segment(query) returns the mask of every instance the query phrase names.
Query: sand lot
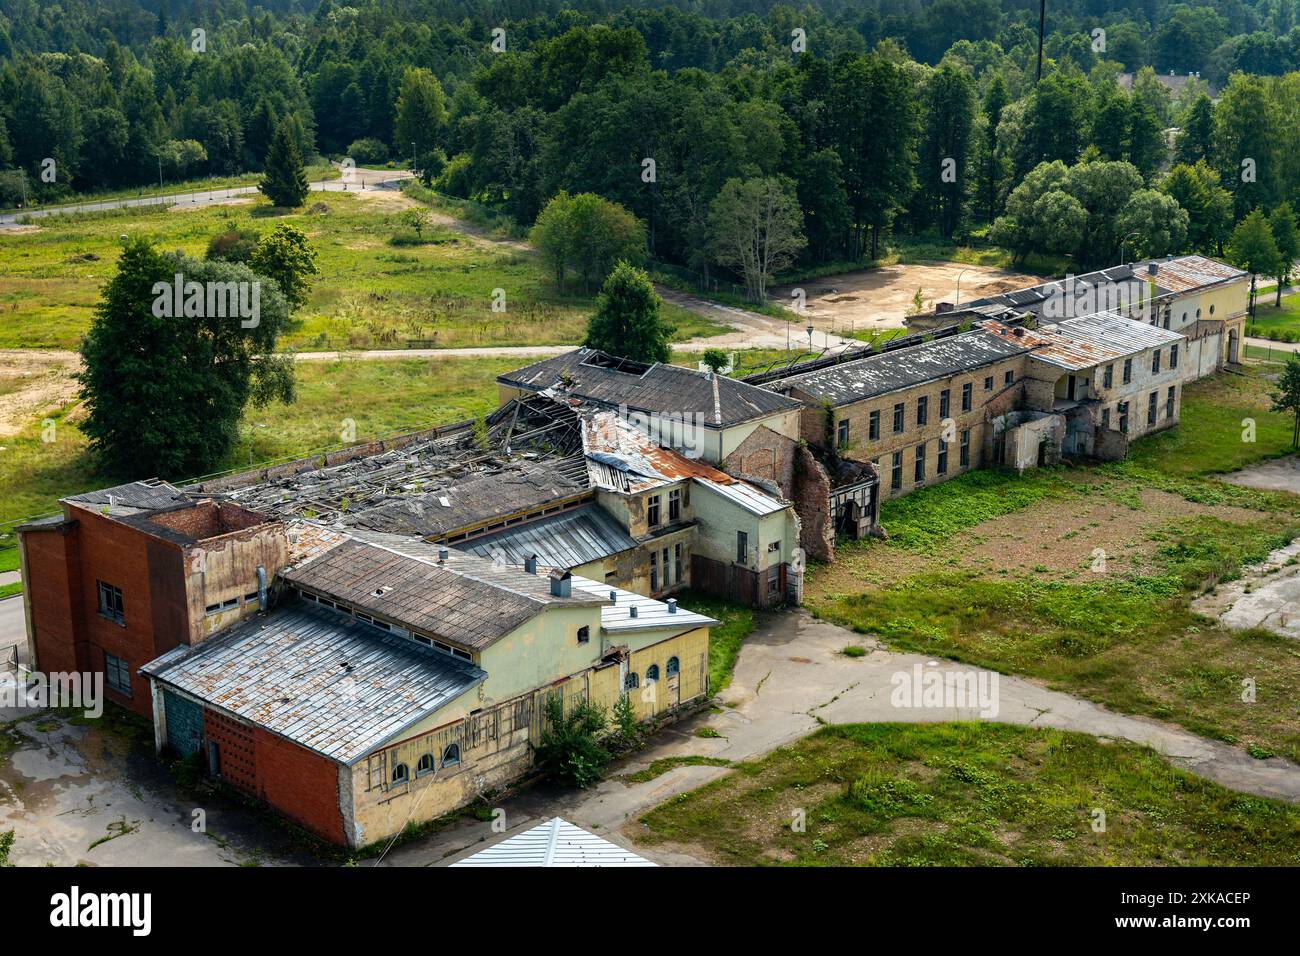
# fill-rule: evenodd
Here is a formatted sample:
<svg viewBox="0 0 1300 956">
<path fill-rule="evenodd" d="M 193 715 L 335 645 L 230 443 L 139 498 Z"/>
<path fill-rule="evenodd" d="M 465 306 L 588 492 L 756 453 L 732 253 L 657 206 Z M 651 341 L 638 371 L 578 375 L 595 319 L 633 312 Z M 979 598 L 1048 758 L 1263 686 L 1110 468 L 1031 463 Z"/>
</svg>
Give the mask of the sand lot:
<svg viewBox="0 0 1300 956">
<path fill-rule="evenodd" d="M 852 330 L 902 328 L 904 316 L 914 311 L 912 301 L 919 287 L 927 308 L 940 301 L 956 302 L 959 276 L 961 301 L 1033 285 L 1042 277 L 984 266 L 971 266 L 951 261 L 889 266 L 840 274 L 800 283 L 806 294 L 806 310 L 816 327 Z M 793 285 L 772 288 L 770 295 L 775 301 L 788 305 L 792 300 Z"/>
</svg>

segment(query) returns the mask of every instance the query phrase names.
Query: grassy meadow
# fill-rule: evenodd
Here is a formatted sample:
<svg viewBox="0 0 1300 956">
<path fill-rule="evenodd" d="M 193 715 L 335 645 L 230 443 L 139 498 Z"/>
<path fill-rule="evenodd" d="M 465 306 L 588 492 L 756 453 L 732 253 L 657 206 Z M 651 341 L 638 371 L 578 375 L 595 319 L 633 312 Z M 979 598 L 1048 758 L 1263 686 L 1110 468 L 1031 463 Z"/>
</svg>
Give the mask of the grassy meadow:
<svg viewBox="0 0 1300 956">
<path fill-rule="evenodd" d="M 1201 866 L 1294 866 L 1300 863 L 1300 807 L 1237 793 L 1175 768 L 1150 749 L 1075 733 L 993 724 L 849 724 L 829 727 L 757 760 L 738 764 L 721 779 L 658 806 L 625 832 L 647 846 L 666 843 L 718 865 L 891 866 Z M 804 810 L 804 828 L 792 826 L 793 809 Z"/>
<path fill-rule="evenodd" d="M 201 257 L 211 237 L 240 227 L 266 231 L 283 221 L 303 230 L 317 252 L 320 274 L 282 347 L 301 351 L 405 347 L 412 339 L 430 348 L 575 344 L 582 339 L 595 296 L 557 290 L 535 252 L 523 244 L 480 237 L 452 227 L 446 212 L 411 245 L 393 245 L 392 238 L 409 231 L 402 214 L 421 205 L 403 194 L 373 190 L 366 193 L 313 192 L 306 207 L 290 214 L 273 209 L 264 199 L 238 198 L 230 204 L 197 209 L 141 208 L 36 219 L 26 231 L 0 232 L 0 348 L 75 348 L 89 325 L 104 282 L 111 276 L 123 236 L 145 235 L 162 247 Z M 725 329 L 676 307 L 665 308 L 666 318 L 676 326 L 678 341 Z M 505 311 L 492 310 L 496 289 L 504 290 Z"/>
</svg>

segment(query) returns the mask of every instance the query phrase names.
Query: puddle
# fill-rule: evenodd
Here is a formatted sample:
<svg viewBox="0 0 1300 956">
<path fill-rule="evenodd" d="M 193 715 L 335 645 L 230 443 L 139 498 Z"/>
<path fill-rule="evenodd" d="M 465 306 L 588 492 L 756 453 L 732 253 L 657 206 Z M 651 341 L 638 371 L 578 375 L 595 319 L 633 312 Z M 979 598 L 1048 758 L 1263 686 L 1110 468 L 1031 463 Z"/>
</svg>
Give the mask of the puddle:
<svg viewBox="0 0 1300 956">
<path fill-rule="evenodd" d="M 80 759 L 76 759 L 66 751 L 54 751 L 42 749 L 27 749 L 14 752 L 10 758 L 11 768 L 28 781 L 41 782 L 68 777 L 80 777 L 86 774 L 85 764 Z"/>
</svg>

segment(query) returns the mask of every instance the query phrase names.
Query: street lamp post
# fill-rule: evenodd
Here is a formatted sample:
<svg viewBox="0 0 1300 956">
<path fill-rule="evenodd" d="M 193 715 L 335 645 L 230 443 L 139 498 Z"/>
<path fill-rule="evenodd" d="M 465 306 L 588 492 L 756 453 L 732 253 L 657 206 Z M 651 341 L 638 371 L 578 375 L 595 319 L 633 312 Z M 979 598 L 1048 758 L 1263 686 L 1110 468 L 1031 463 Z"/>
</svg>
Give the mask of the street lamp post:
<svg viewBox="0 0 1300 956">
<path fill-rule="evenodd" d="M 1125 256 L 1124 252 L 1126 243 L 1135 236 L 1140 235 L 1140 230 L 1129 233 L 1122 238 L 1120 245 L 1120 254 L 1121 252 L 1120 263 L 1121 266 L 1125 264 Z"/>
<path fill-rule="evenodd" d="M 967 268 L 960 271 L 957 276 L 956 283 L 956 300 L 954 305 L 960 305 L 960 288 L 961 278 L 966 271 L 971 271 Z"/>
</svg>

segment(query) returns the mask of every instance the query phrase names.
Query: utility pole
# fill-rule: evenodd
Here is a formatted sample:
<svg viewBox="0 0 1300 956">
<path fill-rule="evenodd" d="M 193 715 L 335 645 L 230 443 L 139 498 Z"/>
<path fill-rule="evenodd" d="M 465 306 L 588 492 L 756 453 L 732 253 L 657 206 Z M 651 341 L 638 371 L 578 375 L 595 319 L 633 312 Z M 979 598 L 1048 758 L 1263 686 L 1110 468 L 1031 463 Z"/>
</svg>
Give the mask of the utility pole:
<svg viewBox="0 0 1300 956">
<path fill-rule="evenodd" d="M 1038 37 L 1037 66 L 1035 83 L 1041 81 L 1045 24 L 1045 14 L 1046 0 L 1040 0 L 1040 19 Z"/>
</svg>

